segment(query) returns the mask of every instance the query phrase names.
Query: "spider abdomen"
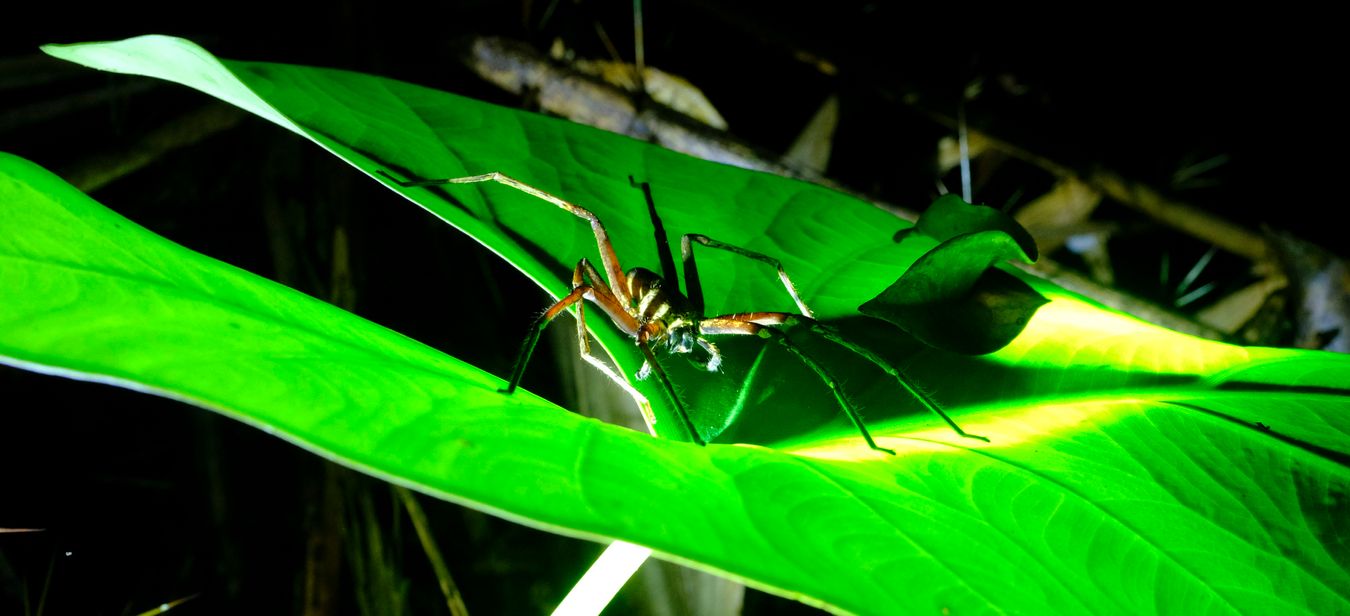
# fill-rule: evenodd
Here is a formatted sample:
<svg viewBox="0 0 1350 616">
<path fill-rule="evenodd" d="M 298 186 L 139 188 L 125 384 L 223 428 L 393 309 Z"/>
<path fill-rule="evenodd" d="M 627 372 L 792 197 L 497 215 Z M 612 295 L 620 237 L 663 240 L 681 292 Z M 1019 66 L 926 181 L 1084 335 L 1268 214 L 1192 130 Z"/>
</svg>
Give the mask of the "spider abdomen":
<svg viewBox="0 0 1350 616">
<path fill-rule="evenodd" d="M 633 268 L 626 273 L 626 288 L 631 299 L 630 312 L 642 324 L 661 322 L 668 324 L 675 319 L 683 317 L 687 319 L 694 315 L 689 315 L 688 300 L 675 288 L 665 286 L 663 279 L 654 272 L 641 268 Z"/>
</svg>

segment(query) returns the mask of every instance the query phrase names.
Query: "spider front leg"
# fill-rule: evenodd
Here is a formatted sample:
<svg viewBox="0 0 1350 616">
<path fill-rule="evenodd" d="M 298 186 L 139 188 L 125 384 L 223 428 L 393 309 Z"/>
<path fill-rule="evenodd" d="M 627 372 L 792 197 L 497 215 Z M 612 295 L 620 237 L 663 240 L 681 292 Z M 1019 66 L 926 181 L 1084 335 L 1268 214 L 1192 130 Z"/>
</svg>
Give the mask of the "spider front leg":
<svg viewBox="0 0 1350 616">
<path fill-rule="evenodd" d="M 568 308 L 575 305 L 579 341 L 578 343 L 581 356 L 631 393 L 641 397 L 627 382 L 612 371 L 602 361 L 590 354 L 589 340 L 585 323 L 584 300 L 589 299 L 596 301 L 597 286 L 586 282 L 584 274 L 586 270 L 595 271 L 586 259 L 582 259 L 574 269 L 572 287 L 569 294 L 551 306 L 532 323 L 530 331 L 522 345 L 513 366 L 508 385 L 499 391 L 509 394 L 514 392 L 522 378 L 540 335 L 552 320 Z M 602 295 L 607 291 L 601 281 L 599 290 Z"/>
<path fill-rule="evenodd" d="M 624 378 L 618 375 L 601 360 L 590 353 L 588 334 L 584 321 L 584 299 L 588 299 L 602 308 L 618 327 L 637 341 L 649 366 L 656 370 L 691 440 L 700 445 L 704 444 L 668 378 L 656 363 L 649 344 L 639 333 L 640 328 L 629 308 L 633 300 L 627 288 L 628 279 L 620 264 L 615 250 L 603 224 L 595 214 L 584 208 L 498 172 L 456 178 L 400 180 L 382 169 L 379 174 L 402 187 L 418 187 L 495 182 L 525 193 L 550 203 L 590 223 L 605 273 L 612 286 L 606 284 L 596 269 L 584 258 L 574 270 L 572 292 L 547 310 L 534 324 L 518 356 L 508 386 L 501 391 L 511 393 L 517 387 L 542 329 L 563 310 L 575 304 L 577 308 L 579 350 L 582 357 L 637 399 L 648 426 L 655 423 L 648 401 Z"/>
<path fill-rule="evenodd" d="M 625 390 L 637 401 L 645 422 L 650 426 L 656 423 L 649 401 L 624 378 L 609 367 L 603 360 L 591 353 L 589 343 L 589 334 L 585 319 L 585 299 L 593 302 L 609 315 L 617 326 L 634 337 L 648 362 L 654 366 L 662 384 L 671 398 L 683 427 L 698 446 L 705 444 L 695 428 L 669 380 L 657 364 L 649 346 L 639 332 L 638 324 L 623 308 L 588 260 L 582 259 L 574 269 L 571 292 L 548 309 L 533 323 L 516 359 L 508 385 L 499 391 L 512 394 L 521 380 L 542 331 L 551 321 L 568 308 L 575 306 L 579 356 Z"/>
<path fill-rule="evenodd" d="M 706 443 L 694 425 L 668 376 L 659 363 L 647 339 L 647 334 L 644 329 L 637 337 L 637 344 L 652 372 L 657 376 L 658 380 L 669 396 L 692 442 L 701 446 L 706 445 Z"/>
<path fill-rule="evenodd" d="M 501 393 L 512 394 L 519 384 L 543 329 L 558 315 L 569 307 L 582 301 L 585 296 L 592 288 L 588 285 L 580 285 L 573 288 L 569 294 L 557 302 L 537 318 L 531 326 L 530 330 L 517 355 L 507 385 L 499 390 Z M 578 314 L 579 322 L 585 315 Z"/>
<path fill-rule="evenodd" d="M 588 331 L 585 322 L 585 298 L 600 304 L 601 298 L 613 300 L 602 280 L 592 284 L 586 282 L 586 273 L 595 274 L 595 269 L 583 258 L 574 269 L 571 292 L 548 309 L 536 319 L 523 343 L 514 363 L 508 384 L 499 391 L 508 394 L 513 393 L 521 380 L 540 335 L 550 322 L 569 307 L 575 306 L 579 353 L 581 357 L 629 393 L 637 402 L 647 424 L 654 423 L 649 402 L 624 378 L 616 373 L 599 358 L 594 356 L 590 351 Z"/>
<path fill-rule="evenodd" d="M 590 364 L 626 391 L 637 402 L 645 423 L 651 430 L 656 421 L 649 402 L 641 393 L 636 390 L 626 378 L 612 370 L 603 360 L 592 353 L 589 344 L 589 332 L 585 317 L 585 301 L 576 302 L 576 332 L 579 354 L 583 360 Z M 590 289 L 583 296 L 601 307 L 611 318 L 615 324 L 626 331 L 637 326 L 628 314 L 614 309 L 618 304 L 612 293 L 588 260 L 583 258 L 573 270 L 572 288 L 586 287 Z"/>
<path fill-rule="evenodd" d="M 644 364 L 639 379 L 645 379 L 644 373 L 654 372 L 674 405 L 677 415 L 692 442 L 699 445 L 706 444 L 692 422 L 672 383 L 658 363 L 647 339 L 647 334 L 629 312 L 625 310 L 588 260 L 583 258 L 573 272 L 573 288 L 585 286 L 591 289 L 585 296 L 608 314 L 615 325 L 634 338 L 644 355 Z M 655 425 L 656 421 L 649 402 L 628 381 L 611 370 L 608 365 L 590 352 L 588 331 L 585 324 L 584 301 L 577 304 L 577 334 L 582 358 L 613 380 L 640 401 L 640 409 L 649 428 Z"/>
</svg>

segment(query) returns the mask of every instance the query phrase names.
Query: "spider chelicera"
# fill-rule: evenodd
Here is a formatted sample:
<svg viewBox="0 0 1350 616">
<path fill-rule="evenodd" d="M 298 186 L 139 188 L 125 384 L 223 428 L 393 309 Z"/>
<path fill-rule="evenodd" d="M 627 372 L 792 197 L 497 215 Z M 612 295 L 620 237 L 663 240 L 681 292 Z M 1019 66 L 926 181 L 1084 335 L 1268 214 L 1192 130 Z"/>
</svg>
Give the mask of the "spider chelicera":
<svg viewBox="0 0 1350 616">
<path fill-rule="evenodd" d="M 488 182 L 496 182 L 542 199 L 589 222 L 598 246 L 604 277 L 586 257 L 574 267 L 570 293 L 551 306 L 535 321 L 519 353 L 504 393 L 515 392 L 542 331 L 558 314 L 575 305 L 580 356 L 630 392 L 642 398 L 630 384 L 590 352 L 583 299 L 591 301 L 608 315 L 613 324 L 634 340 L 646 360 L 636 377 L 642 381 L 654 374 L 673 403 L 684 429 L 695 444 L 705 444 L 667 375 L 656 359 L 655 349 L 690 356 L 691 361 L 709 371 L 717 371 L 723 358 L 710 336 L 755 336 L 778 343 L 812 370 L 824 382 L 871 449 L 894 455 L 894 451 L 876 444 L 855 407 L 842 392 L 838 381 L 818 362 L 793 343 L 780 328 L 802 326 L 868 360 L 893 377 L 902 388 L 946 422 L 960 436 L 988 442 L 986 437 L 966 433 L 928 396 L 910 384 L 900 371 L 875 353 L 842 337 L 836 330 L 817 321 L 778 260 L 698 234 L 681 235 L 681 260 L 688 295 L 681 292 L 673 272 L 673 258 L 664 242 L 664 230 L 656 228 L 666 278 L 642 267 L 624 271 L 601 220 L 589 210 L 497 172 L 460 178 L 400 180 L 381 170 L 381 174 L 403 187 L 421 187 Z M 800 312 L 746 312 L 706 317 L 693 248 L 695 244 L 722 250 L 772 265 Z M 649 185 L 629 180 L 636 187 L 641 188 L 654 215 L 654 208 Z"/>
</svg>

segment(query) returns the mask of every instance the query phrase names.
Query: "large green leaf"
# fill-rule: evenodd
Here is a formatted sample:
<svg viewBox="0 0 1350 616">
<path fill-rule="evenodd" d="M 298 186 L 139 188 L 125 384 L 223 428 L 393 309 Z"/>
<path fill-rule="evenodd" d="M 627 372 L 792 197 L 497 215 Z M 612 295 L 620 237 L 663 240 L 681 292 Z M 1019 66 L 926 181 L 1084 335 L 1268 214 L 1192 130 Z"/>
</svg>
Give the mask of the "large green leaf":
<svg viewBox="0 0 1350 616">
<path fill-rule="evenodd" d="M 395 334 L 157 240 L 20 161 L 9 160 L 0 221 L 0 353 L 21 366 L 147 388 L 232 414 L 349 464 L 431 493 L 576 534 L 622 538 L 796 596 L 863 613 L 999 610 L 1024 612 L 1337 612 L 1350 610 L 1347 511 L 1350 365 L 1342 357 L 1268 349 L 1244 349 L 1185 337 L 1102 309 L 1035 280 L 1028 282 L 1050 300 L 1008 347 L 979 359 L 944 353 L 854 317 L 853 309 L 896 279 L 895 264 L 915 261 L 890 239 L 903 224 L 854 200 L 805 184 L 704 163 L 621 138 L 388 80 L 324 69 L 219 61 L 185 41 L 157 37 L 48 50 L 97 67 L 170 77 L 230 100 L 315 140 L 363 169 L 448 177 L 497 169 L 592 208 L 605 220 L 627 265 L 655 266 L 644 203 L 627 185 L 628 173 L 650 181 L 671 232 L 698 231 L 780 257 L 818 313 L 886 352 L 949 406 L 966 429 L 992 438 L 990 445 L 956 438 L 927 418 L 894 419 L 912 409 L 891 384 L 850 363 L 842 371 L 892 457 L 870 452 L 844 427 L 811 432 L 735 429 L 724 441 L 747 435 L 776 448 L 672 443 L 584 420 L 529 397 L 496 397 L 496 381 Z M 564 289 L 572 263 L 596 250 L 584 226 L 550 206 L 491 186 L 404 192 L 504 256 L 556 294 Z M 740 423 L 785 423 L 801 414 L 833 414 L 828 395 L 806 396 L 811 378 L 791 378 L 789 362 L 771 354 L 753 376 L 757 385 Z M 714 309 L 790 309 L 770 271 L 709 254 L 709 301 Z M 636 357 L 613 330 L 595 327 L 628 370 Z M 716 388 L 716 375 L 688 388 L 695 396 Z"/>
</svg>

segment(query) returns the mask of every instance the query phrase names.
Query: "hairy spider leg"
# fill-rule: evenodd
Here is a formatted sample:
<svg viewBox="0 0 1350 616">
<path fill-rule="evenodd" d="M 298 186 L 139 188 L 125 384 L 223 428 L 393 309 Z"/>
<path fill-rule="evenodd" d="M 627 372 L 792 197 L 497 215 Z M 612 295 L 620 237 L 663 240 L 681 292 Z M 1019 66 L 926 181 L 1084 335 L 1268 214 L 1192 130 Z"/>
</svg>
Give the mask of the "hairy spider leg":
<svg viewBox="0 0 1350 616">
<path fill-rule="evenodd" d="M 633 337 L 644 356 L 646 363 L 655 374 L 672 402 L 681 421 L 692 442 L 701 445 L 706 444 L 692 422 L 682 401 L 676 392 L 672 382 L 656 360 L 648 339 L 649 331 L 641 326 L 633 315 L 629 313 L 600 278 L 598 273 L 588 260 L 583 258 L 574 271 L 573 286 L 589 286 L 592 290 L 585 296 L 600 307 L 623 332 Z M 590 354 L 588 337 L 584 323 L 584 303 L 578 303 L 578 337 L 582 340 L 581 349 L 583 358 L 635 395 L 642 397 L 626 380 L 614 374 L 602 361 Z M 644 418 L 652 425 L 656 420 L 649 409 L 644 409 Z"/>
<path fill-rule="evenodd" d="M 535 320 L 517 356 L 508 385 L 499 391 L 509 394 L 513 393 L 522 378 L 541 333 L 551 321 L 569 307 L 575 307 L 579 353 L 581 357 L 637 399 L 644 418 L 651 426 L 655 420 L 647 400 L 627 380 L 590 352 L 589 334 L 585 321 L 585 300 L 590 300 L 611 316 L 616 326 L 634 337 L 648 361 L 654 361 L 654 356 L 646 339 L 646 332 L 640 328 L 636 320 L 623 309 L 610 288 L 599 277 L 599 273 L 587 259 L 582 259 L 574 269 L 571 292 L 548 309 Z M 701 445 L 705 443 L 695 428 L 669 379 L 658 365 L 655 371 L 673 402 L 683 426 L 694 443 Z"/>
<path fill-rule="evenodd" d="M 574 304 L 578 303 L 591 289 L 587 284 L 573 288 L 569 294 L 557 302 L 543 313 L 534 321 L 513 365 L 511 376 L 506 386 L 498 391 L 509 394 L 514 392 L 522 378 L 529 359 L 543 329 L 559 314 Z M 580 314 L 578 320 L 582 318 Z"/>
<path fill-rule="evenodd" d="M 961 437 L 990 442 L 990 438 L 965 432 L 959 425 L 944 412 L 937 402 L 909 381 L 901 371 L 869 349 L 846 339 L 835 329 L 813 319 L 804 321 L 812 331 L 866 359 L 894 378 L 897 383 L 908 393 L 916 399 L 926 408 L 940 417 Z"/>
<path fill-rule="evenodd" d="M 579 301 L 574 304 L 576 309 L 575 320 L 579 354 L 584 360 L 622 388 L 639 403 L 639 408 L 648 427 L 655 425 L 655 418 L 645 397 L 632 386 L 627 379 L 614 371 L 601 359 L 591 352 L 589 341 L 589 333 L 585 318 L 585 301 Z M 618 304 L 611 292 L 588 259 L 582 258 L 574 269 L 572 283 L 573 289 L 585 286 L 591 288 L 583 296 L 599 306 L 611 317 L 612 321 L 624 331 L 635 328 L 638 324 L 627 314 L 622 312 L 615 314 L 612 309 Z M 528 362 L 528 356 L 523 359 Z"/>
<path fill-rule="evenodd" d="M 647 345 L 643 339 L 646 335 L 633 315 L 627 312 L 600 277 L 599 273 L 587 259 L 582 258 L 573 274 L 573 287 L 588 285 L 592 289 L 585 297 L 595 303 L 610 316 L 611 320 L 620 330 L 634 338 L 640 348 L 644 350 L 644 357 L 650 362 Z M 637 399 L 641 401 L 639 407 L 647 426 L 655 426 L 656 419 L 646 398 L 623 377 L 615 373 L 602 360 L 591 353 L 589 343 L 589 334 L 585 323 L 584 302 L 577 302 L 577 333 L 581 356 Z M 703 445 L 703 441 L 688 416 L 687 412 L 665 373 L 659 374 L 662 384 L 676 408 L 677 413 L 693 442 Z"/>
<path fill-rule="evenodd" d="M 929 411 L 935 414 L 951 427 L 959 436 L 989 442 L 987 437 L 967 433 L 930 397 L 912 384 L 901 371 L 867 348 L 847 340 L 836 330 L 821 323 L 815 319 L 812 312 L 801 299 L 797 290 L 779 261 L 771 257 L 696 234 L 687 234 L 682 237 L 681 248 L 683 265 L 688 292 L 687 296 L 694 305 L 699 314 L 703 314 L 703 298 L 692 247 L 695 242 L 711 248 L 721 249 L 775 266 L 786 290 L 801 311 L 801 316 L 784 313 L 746 313 L 750 315 L 761 315 L 770 321 L 780 315 L 782 320 L 775 322 L 757 322 L 761 325 L 773 325 L 778 324 L 789 326 L 799 322 L 807 324 L 812 331 L 866 359 L 894 378 L 901 387 Z M 860 419 L 845 404 L 845 410 L 861 429 Z M 799 350 L 789 349 L 800 358 L 804 357 Z M 836 391 L 836 396 L 844 406 L 840 392 Z M 730 315 L 737 318 L 746 315 Z"/>
<path fill-rule="evenodd" d="M 591 225 L 609 284 L 605 282 L 585 258 L 574 269 L 573 291 L 537 319 L 518 356 L 509 385 L 503 392 L 512 393 L 518 384 L 543 328 L 560 312 L 573 304 L 577 305 L 578 337 L 582 357 L 638 399 L 646 401 L 630 384 L 589 352 L 589 340 L 584 320 L 584 303 L 579 303 L 581 296 L 589 299 L 605 311 L 619 328 L 635 338 L 648 363 L 652 365 L 693 442 L 702 445 L 704 441 L 694 427 L 683 404 L 668 377 L 655 361 L 654 355 L 646 338 L 627 308 L 632 303 L 627 288 L 627 279 L 603 224 L 597 216 L 586 209 L 498 172 L 467 177 L 421 180 L 399 180 L 381 170 L 381 174 L 403 187 L 496 182 L 544 200 L 588 221 Z M 649 408 L 643 408 L 644 420 L 655 423 Z M 586 284 L 584 278 L 590 278 L 590 283 Z M 576 289 L 585 289 L 579 295 Z"/>
<path fill-rule="evenodd" d="M 727 315 L 705 319 L 700 322 L 700 328 L 705 335 L 752 335 L 776 342 L 789 351 L 814 372 L 827 386 L 844 412 L 862 436 L 870 449 L 893 455 L 895 451 L 876 444 L 858 412 L 842 391 L 838 382 L 823 366 L 803 351 L 788 338 L 786 334 L 770 325 L 774 321 L 783 322 L 780 318 L 794 316 L 784 313 L 766 313 L 762 312 Z"/>
<path fill-rule="evenodd" d="M 606 311 L 620 328 L 626 332 L 635 332 L 638 326 L 635 320 L 625 312 L 617 309 L 617 301 L 589 261 L 583 258 L 573 270 L 572 288 L 569 294 L 549 308 L 536 319 L 518 354 L 507 386 L 500 391 L 512 394 L 521 380 L 542 330 L 565 309 L 575 306 L 579 352 L 582 357 L 608 377 L 644 403 L 645 399 L 627 380 L 611 370 L 609 366 L 590 352 L 589 335 L 586 325 L 583 299 L 589 299 Z M 644 418 L 651 419 L 645 415 L 651 411 L 644 408 Z"/>
<path fill-rule="evenodd" d="M 672 401 L 683 424 L 690 437 L 691 441 L 701 446 L 707 444 L 692 422 L 670 379 L 659 363 L 648 341 L 648 330 L 644 329 L 639 332 L 637 344 L 651 370 L 656 376 Z"/>
<path fill-rule="evenodd" d="M 779 260 L 769 256 L 716 240 L 701 234 L 684 234 L 681 239 L 681 255 L 685 277 L 686 296 L 696 314 L 703 315 L 705 310 L 699 278 L 693 255 L 693 242 L 763 262 L 775 267 L 781 282 L 804 316 L 813 317 L 813 313 L 800 297 L 799 293 Z M 678 285 L 672 255 L 665 236 L 664 226 L 657 213 L 649 182 L 636 182 L 633 176 L 629 176 L 630 185 L 641 190 L 647 203 L 656 236 L 657 251 L 662 265 L 662 277 L 668 283 Z"/>
<path fill-rule="evenodd" d="M 687 296 L 698 314 L 704 314 L 703 295 L 693 252 L 693 243 L 721 250 L 766 263 L 776 268 L 780 281 L 799 309 L 802 315 L 813 318 L 813 312 L 807 307 L 780 261 L 772 257 L 719 241 L 700 234 L 684 234 L 681 240 L 681 255 L 687 290 Z"/>
<path fill-rule="evenodd" d="M 487 182 L 497 182 L 553 204 L 589 222 L 597 242 L 600 258 L 609 282 L 612 294 L 626 307 L 631 300 L 623 284 L 618 284 L 626 279 L 625 275 L 608 235 L 600 219 L 593 213 L 586 209 L 498 172 L 466 177 L 437 179 L 399 180 L 381 170 L 381 174 L 403 187 L 417 187 L 436 186 L 448 184 L 465 184 Z"/>
</svg>

